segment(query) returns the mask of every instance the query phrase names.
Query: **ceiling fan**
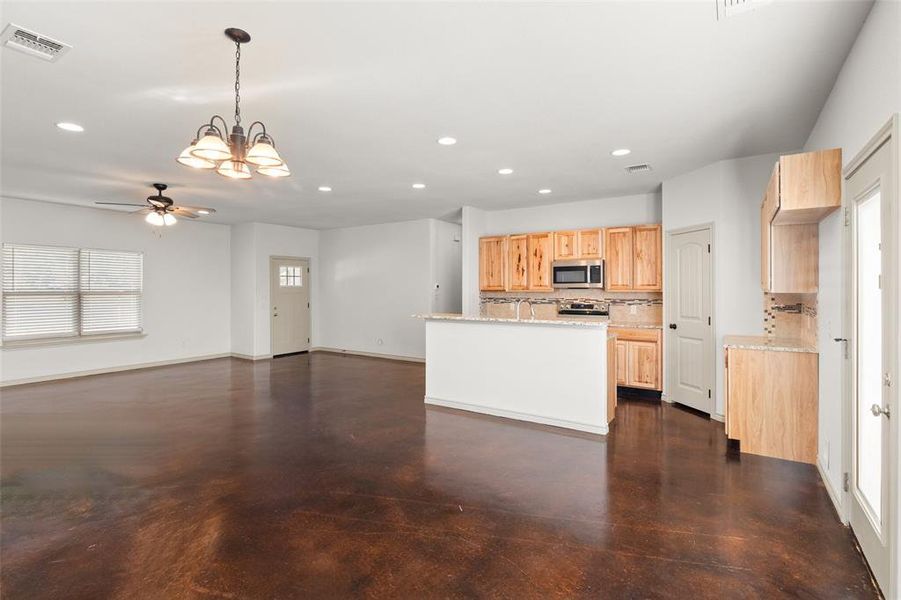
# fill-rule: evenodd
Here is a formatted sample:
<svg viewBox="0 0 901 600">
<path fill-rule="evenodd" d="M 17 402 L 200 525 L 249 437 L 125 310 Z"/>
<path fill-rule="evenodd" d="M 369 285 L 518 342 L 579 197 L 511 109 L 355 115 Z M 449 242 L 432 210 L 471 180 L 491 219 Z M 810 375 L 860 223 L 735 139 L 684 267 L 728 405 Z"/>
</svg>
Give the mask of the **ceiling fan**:
<svg viewBox="0 0 901 600">
<path fill-rule="evenodd" d="M 157 190 L 157 194 L 146 197 L 146 204 L 110 202 L 94 202 L 98 205 L 133 206 L 142 207 L 137 213 L 146 213 L 145 221 L 156 226 L 171 226 L 177 222 L 175 215 L 195 219 L 200 216 L 215 213 L 215 209 L 203 207 L 176 206 L 171 198 L 163 195 L 168 186 L 161 183 L 154 183 L 153 187 Z"/>
</svg>

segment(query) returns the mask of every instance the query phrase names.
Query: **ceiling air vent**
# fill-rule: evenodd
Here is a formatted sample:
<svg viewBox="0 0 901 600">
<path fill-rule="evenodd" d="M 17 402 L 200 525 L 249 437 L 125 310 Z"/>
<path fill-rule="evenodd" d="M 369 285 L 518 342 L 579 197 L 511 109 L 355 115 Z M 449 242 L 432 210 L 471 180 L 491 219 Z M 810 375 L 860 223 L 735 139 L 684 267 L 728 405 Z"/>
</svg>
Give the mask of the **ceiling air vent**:
<svg viewBox="0 0 901 600">
<path fill-rule="evenodd" d="M 0 42 L 4 46 L 50 62 L 55 62 L 72 47 L 67 44 L 50 38 L 10 23 L 0 35 Z"/>
<path fill-rule="evenodd" d="M 722 20 L 740 14 L 745 13 L 760 7 L 762 5 L 769 4 L 773 0 L 716 0 L 717 19 Z"/>
<path fill-rule="evenodd" d="M 651 171 L 652 167 L 646 163 L 638 164 L 625 167 L 626 172 L 631 173 L 638 173 Z"/>
</svg>

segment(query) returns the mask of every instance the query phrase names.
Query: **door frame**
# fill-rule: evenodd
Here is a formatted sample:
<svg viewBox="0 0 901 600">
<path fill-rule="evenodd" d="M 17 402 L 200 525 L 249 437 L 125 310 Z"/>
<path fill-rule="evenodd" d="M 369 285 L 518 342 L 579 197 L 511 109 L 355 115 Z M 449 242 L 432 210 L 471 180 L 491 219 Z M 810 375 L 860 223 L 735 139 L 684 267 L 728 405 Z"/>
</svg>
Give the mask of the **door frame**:
<svg viewBox="0 0 901 600">
<path fill-rule="evenodd" d="M 845 183 L 871 155 L 885 143 L 890 144 L 894 168 L 892 192 L 895 196 L 889 198 L 895 210 L 890 223 L 893 244 L 891 248 L 895 282 L 899 281 L 901 263 L 898 245 L 901 241 L 899 218 L 901 214 L 899 183 L 901 179 L 901 156 L 898 151 L 901 140 L 901 119 L 896 112 L 876 133 L 844 168 L 842 174 L 842 215 L 843 221 L 842 258 L 842 285 L 844 293 L 842 299 L 842 337 L 851 340 L 854 319 L 853 258 L 854 254 L 850 212 L 853 199 L 848 197 Z M 889 473 L 888 510 L 892 511 L 888 528 L 889 562 L 889 589 L 881 590 L 886 598 L 896 597 L 901 590 L 901 568 L 898 543 L 901 538 L 901 498 L 899 492 L 899 431 L 901 414 L 892 414 L 889 427 L 888 469 Z M 853 472 L 854 383 L 855 369 L 853 352 L 847 352 L 842 369 L 842 473 L 849 478 Z M 841 491 L 840 520 L 850 527 L 852 484 L 848 483 Z M 897 352 L 899 331 L 883 332 L 895 337 L 895 356 L 890 357 L 896 380 L 901 372 L 901 352 Z M 898 382 L 894 381 L 891 390 L 893 406 L 898 413 L 899 401 Z M 901 297 L 896 288 L 894 312 L 901 310 Z M 883 323 L 884 328 L 891 327 L 891 323 Z M 849 350 L 854 347 L 848 340 Z"/>
<path fill-rule="evenodd" d="M 717 398 L 717 366 L 719 362 L 717 358 L 717 324 L 715 299 L 716 281 L 716 246 L 715 223 L 710 221 L 704 223 L 667 230 L 665 236 L 663 258 L 664 262 L 663 301 L 664 308 L 663 339 L 663 353 L 662 358 L 665 368 L 662 399 L 672 404 L 674 401 L 668 397 L 667 392 L 671 387 L 672 383 L 671 379 L 675 373 L 669 350 L 672 346 L 672 335 L 667 323 L 672 322 L 671 305 L 666 301 L 667 297 L 672 297 L 673 278 L 669 272 L 672 267 L 672 261 L 668 260 L 672 245 L 672 236 L 699 231 L 709 230 L 711 267 L 710 272 L 710 296 L 709 300 L 711 323 L 711 342 L 710 354 L 713 362 L 711 366 L 712 380 L 711 385 L 713 404 L 713 410 L 710 414 L 710 418 L 721 422 L 725 420 L 725 406 L 722 414 L 716 412 Z"/>
<path fill-rule="evenodd" d="M 308 351 L 312 351 L 313 347 L 312 341 L 313 333 L 313 298 L 312 273 L 313 261 L 311 257 L 304 257 L 280 255 L 270 255 L 268 263 L 268 284 L 266 292 L 267 296 L 267 308 L 269 328 L 270 345 L 269 354 L 270 357 L 274 356 L 273 351 L 273 322 L 274 318 L 272 314 L 272 291 L 273 287 L 272 272 L 272 265 L 274 261 L 283 260 L 287 260 L 306 261 L 309 275 L 305 280 L 308 284 L 309 309 L 308 314 L 309 322 L 310 342 Z"/>
</svg>

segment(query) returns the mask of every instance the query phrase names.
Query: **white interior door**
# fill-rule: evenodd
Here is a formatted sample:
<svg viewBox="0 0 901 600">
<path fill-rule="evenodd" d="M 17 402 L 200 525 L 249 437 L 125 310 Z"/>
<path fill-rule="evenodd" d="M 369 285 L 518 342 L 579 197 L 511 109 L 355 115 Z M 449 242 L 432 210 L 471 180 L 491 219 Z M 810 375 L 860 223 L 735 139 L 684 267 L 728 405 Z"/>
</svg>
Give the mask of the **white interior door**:
<svg viewBox="0 0 901 600">
<path fill-rule="evenodd" d="M 667 298 L 669 321 L 667 344 L 667 393 L 670 400 L 710 414 L 714 412 L 714 401 L 712 394 L 714 383 L 714 347 L 711 306 L 712 302 L 711 259 L 711 228 L 705 228 L 668 234 L 667 279 Z"/>
<path fill-rule="evenodd" d="M 271 257 L 270 262 L 271 336 L 271 353 L 278 355 L 310 350 L 310 321 L 309 262 L 304 259 L 294 259 Z"/>
<path fill-rule="evenodd" d="M 850 503 L 850 523 L 877 581 L 884 592 L 889 593 L 893 491 L 891 441 L 892 430 L 890 417 L 895 410 L 892 391 L 896 346 L 893 332 L 897 332 L 894 314 L 896 281 L 895 243 L 892 224 L 895 216 L 891 143 L 887 142 L 872 154 L 847 178 L 846 187 L 851 219 L 851 309 L 852 437 Z"/>
</svg>

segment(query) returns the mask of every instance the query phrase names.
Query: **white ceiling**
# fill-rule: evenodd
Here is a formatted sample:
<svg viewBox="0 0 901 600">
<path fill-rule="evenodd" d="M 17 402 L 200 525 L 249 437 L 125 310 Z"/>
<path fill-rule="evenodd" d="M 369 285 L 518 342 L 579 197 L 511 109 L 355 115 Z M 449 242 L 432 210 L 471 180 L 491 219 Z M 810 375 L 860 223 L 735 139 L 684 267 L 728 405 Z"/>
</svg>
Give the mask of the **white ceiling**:
<svg viewBox="0 0 901 600">
<path fill-rule="evenodd" d="M 509 3 L 67 2 L 5 2 L 0 27 L 12 22 L 71 44 L 74 48 L 55 65 L 2 49 L 2 195 L 72 203 L 142 200 L 154 180 L 169 183 L 177 203 L 214 206 L 216 222 L 257 221 L 320 228 L 444 216 L 467 204 L 492 210 L 652 191 L 667 178 L 720 159 L 799 148 L 805 140 L 872 1 L 774 1 L 752 12 L 717 23 L 715 0 L 684 2 Z M 178 166 L 173 159 L 188 144 L 198 126 L 216 112 L 233 122 L 233 46 L 221 33 L 228 26 L 244 27 L 253 37 L 242 56 L 242 112 L 245 123 L 263 119 L 293 171 L 291 179 L 236 181 Z M 83 134 L 62 133 L 53 123 L 66 120 L 84 125 Z M 650 161 L 654 171 L 630 176 L 623 166 Z M 613 159 L 608 152 L 621 146 L 633 149 L 631 157 Z M 459 138 L 457 146 L 441 147 L 434 141 L 445 134 Z M 498 176 L 501 166 L 515 168 L 513 176 Z M 318 185 L 333 186 L 331 194 L 317 192 Z M 426 190 L 412 190 L 414 181 L 427 183 Z M 553 194 L 537 195 L 546 186 Z"/>
</svg>

